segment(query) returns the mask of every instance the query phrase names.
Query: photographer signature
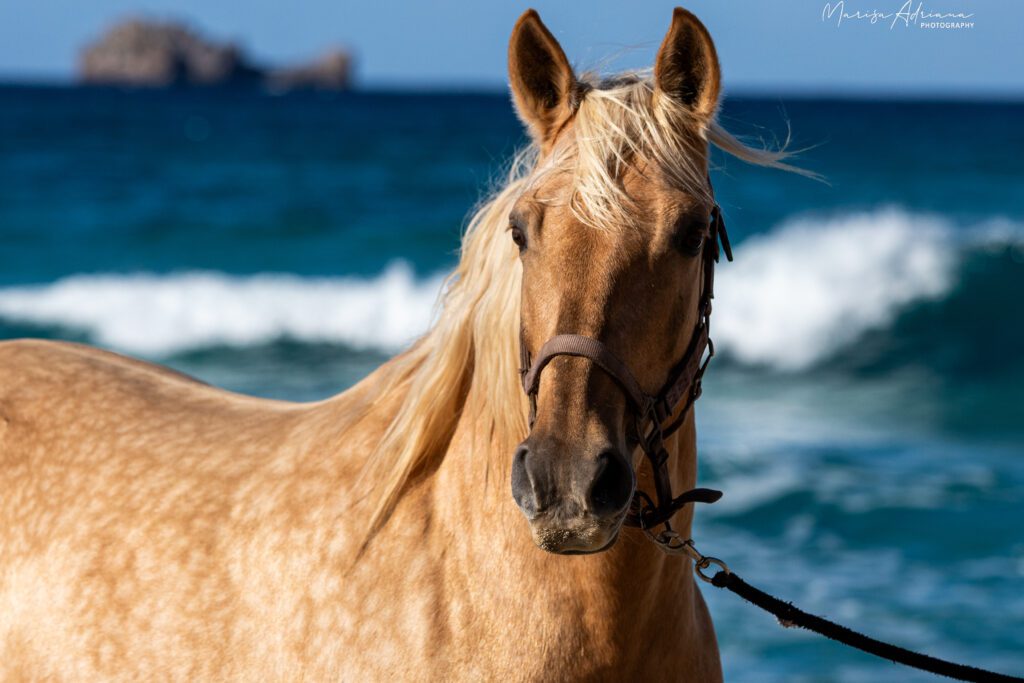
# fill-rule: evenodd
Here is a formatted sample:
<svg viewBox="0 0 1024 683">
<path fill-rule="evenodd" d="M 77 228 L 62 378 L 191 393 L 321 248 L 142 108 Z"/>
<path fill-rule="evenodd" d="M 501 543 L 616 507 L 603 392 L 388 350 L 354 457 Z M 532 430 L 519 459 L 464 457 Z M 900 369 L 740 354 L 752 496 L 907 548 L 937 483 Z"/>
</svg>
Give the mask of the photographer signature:
<svg viewBox="0 0 1024 683">
<path fill-rule="evenodd" d="M 865 20 L 872 25 L 892 19 L 889 27 L 891 31 L 900 21 L 906 27 L 927 21 L 961 21 L 973 17 L 974 13 L 956 12 L 930 12 L 924 9 L 924 2 L 918 2 L 915 9 L 913 0 L 907 0 L 898 11 L 886 13 L 876 10 L 847 12 L 845 6 L 845 0 L 838 0 L 838 2 L 826 2 L 822 11 L 822 22 L 834 20 L 837 27 L 847 20 Z"/>
</svg>

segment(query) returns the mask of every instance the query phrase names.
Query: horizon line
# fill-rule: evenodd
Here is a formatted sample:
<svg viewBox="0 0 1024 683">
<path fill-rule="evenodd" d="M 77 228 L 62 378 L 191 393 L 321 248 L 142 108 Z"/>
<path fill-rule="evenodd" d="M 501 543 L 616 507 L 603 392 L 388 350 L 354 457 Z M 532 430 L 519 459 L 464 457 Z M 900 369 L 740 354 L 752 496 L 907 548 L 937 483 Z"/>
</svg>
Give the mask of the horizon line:
<svg viewBox="0 0 1024 683">
<path fill-rule="evenodd" d="M 907 89 L 890 86 L 872 87 L 866 85 L 841 88 L 803 84 L 795 85 L 736 84 L 724 87 L 723 101 L 731 98 L 744 99 L 841 100 L 906 101 L 1000 102 L 1008 103 L 1024 102 L 1024 92 L 1009 89 L 989 88 L 945 90 L 931 88 Z M 493 81 L 451 81 L 441 80 L 425 82 L 392 81 L 386 79 L 359 83 L 342 92 L 354 94 L 463 95 L 508 96 L 507 86 Z M 119 89 L 126 91 L 158 91 L 175 88 L 108 86 L 82 83 L 72 76 L 15 74 L 0 72 L 0 87 L 79 88 L 96 88 Z M 184 88 L 195 91 L 234 90 L 230 85 L 225 87 L 217 86 Z"/>
</svg>

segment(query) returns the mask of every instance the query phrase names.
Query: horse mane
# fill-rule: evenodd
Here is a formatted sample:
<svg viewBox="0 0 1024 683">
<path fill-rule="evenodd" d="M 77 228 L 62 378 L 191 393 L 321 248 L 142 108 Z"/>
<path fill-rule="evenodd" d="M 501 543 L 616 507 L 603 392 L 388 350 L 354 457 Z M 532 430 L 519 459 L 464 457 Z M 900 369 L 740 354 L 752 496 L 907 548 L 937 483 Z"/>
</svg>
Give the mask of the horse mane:
<svg viewBox="0 0 1024 683">
<path fill-rule="evenodd" d="M 631 201 L 619 180 L 623 167 L 638 157 L 656 165 L 669 186 L 710 201 L 704 161 L 708 143 L 748 163 L 814 175 L 786 164 L 786 143 L 775 149 L 750 147 L 723 129 L 714 116 L 700 121 L 689 109 L 667 97 L 658 97 L 649 70 L 601 79 L 592 75 L 583 76 L 584 90 L 573 120 L 573 131 L 543 158 L 534 143 L 516 154 L 503 184 L 476 209 L 464 232 L 458 265 L 446 282 L 435 323 L 408 352 L 391 361 L 396 366 L 386 376 L 377 401 L 400 406 L 365 464 L 361 482 L 372 498 L 363 550 L 390 516 L 412 479 L 440 463 L 462 417 L 469 420 L 486 448 L 510 448 L 527 434 L 525 398 L 518 381 L 521 267 L 515 247 L 507 236 L 508 217 L 515 201 L 544 173 L 570 173 L 573 177 L 572 210 L 583 223 L 596 229 L 612 230 L 633 224 Z"/>
</svg>

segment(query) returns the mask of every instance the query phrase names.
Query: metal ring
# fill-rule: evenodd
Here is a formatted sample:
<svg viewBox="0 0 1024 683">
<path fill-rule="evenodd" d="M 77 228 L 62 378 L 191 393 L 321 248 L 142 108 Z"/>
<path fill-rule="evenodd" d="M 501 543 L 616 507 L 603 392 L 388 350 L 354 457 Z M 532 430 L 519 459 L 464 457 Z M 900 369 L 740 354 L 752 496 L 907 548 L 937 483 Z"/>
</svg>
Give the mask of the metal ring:
<svg viewBox="0 0 1024 683">
<path fill-rule="evenodd" d="M 704 581 L 711 584 L 713 577 L 706 574 L 702 571 L 713 564 L 718 566 L 724 573 L 728 574 L 732 573 L 725 562 L 717 558 L 708 556 L 703 556 L 699 561 L 695 562 L 695 573 Z"/>
</svg>

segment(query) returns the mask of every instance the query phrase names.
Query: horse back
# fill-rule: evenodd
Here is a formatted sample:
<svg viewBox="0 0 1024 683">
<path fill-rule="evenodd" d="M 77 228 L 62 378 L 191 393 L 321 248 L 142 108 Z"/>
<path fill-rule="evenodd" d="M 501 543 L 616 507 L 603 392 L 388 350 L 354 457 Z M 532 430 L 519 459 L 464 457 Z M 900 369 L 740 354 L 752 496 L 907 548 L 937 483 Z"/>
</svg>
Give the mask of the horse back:
<svg viewBox="0 0 1024 683">
<path fill-rule="evenodd" d="M 292 404 L 251 398 L 222 391 L 169 368 L 79 344 L 28 339 L 0 342 L 0 438 L 0 461 L 35 454 L 42 458 L 53 457 L 65 463 L 85 456 L 94 463 L 104 455 L 146 449 L 152 462 L 162 452 L 161 443 L 179 446 L 183 439 L 202 436 L 204 432 L 216 432 L 219 424 L 230 422 L 235 430 L 254 420 L 262 422 L 284 419 L 296 407 Z M 216 435 L 221 442 L 225 434 Z"/>
</svg>

